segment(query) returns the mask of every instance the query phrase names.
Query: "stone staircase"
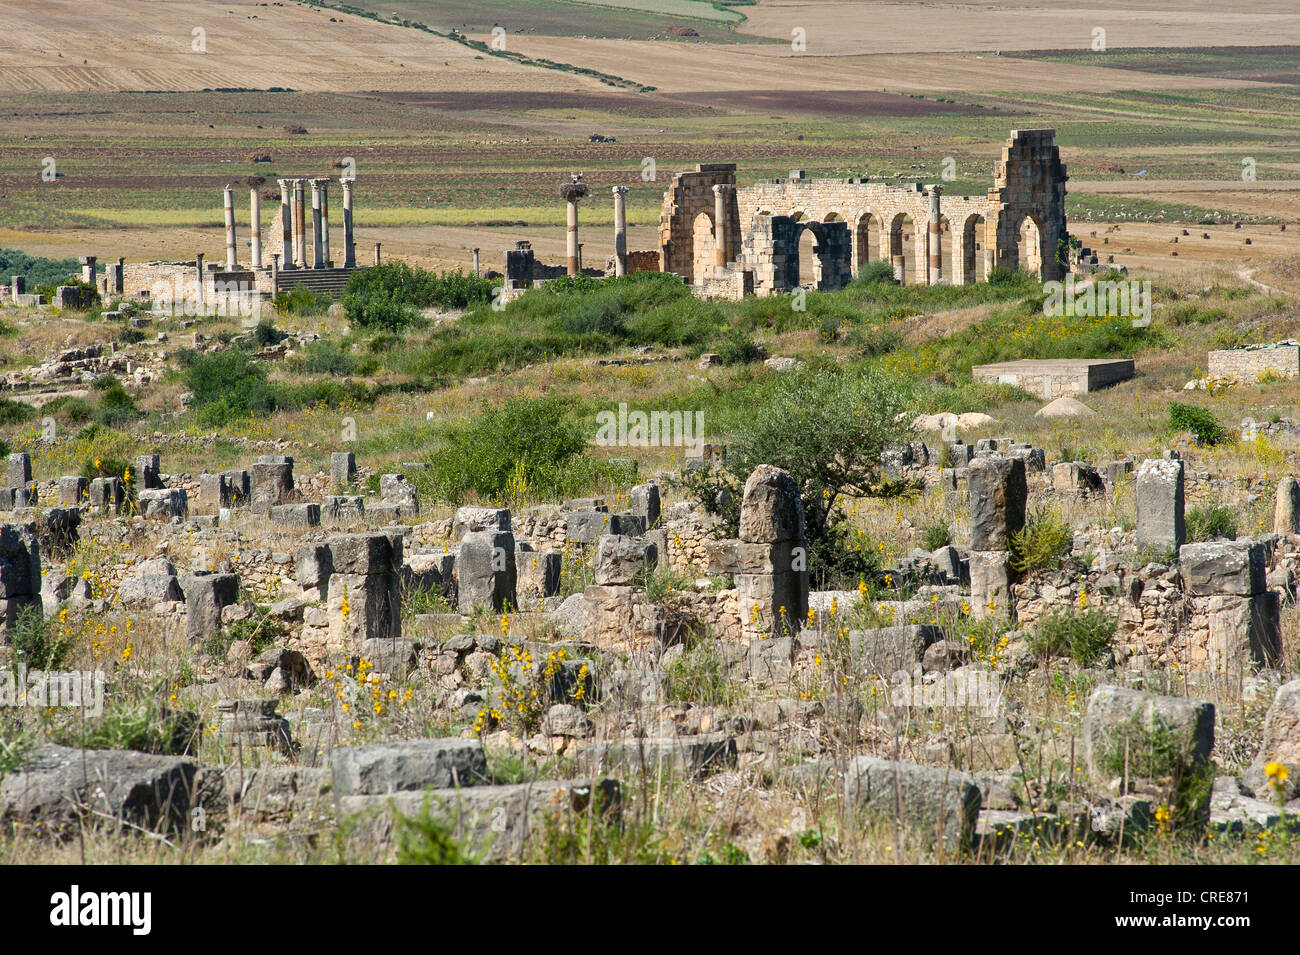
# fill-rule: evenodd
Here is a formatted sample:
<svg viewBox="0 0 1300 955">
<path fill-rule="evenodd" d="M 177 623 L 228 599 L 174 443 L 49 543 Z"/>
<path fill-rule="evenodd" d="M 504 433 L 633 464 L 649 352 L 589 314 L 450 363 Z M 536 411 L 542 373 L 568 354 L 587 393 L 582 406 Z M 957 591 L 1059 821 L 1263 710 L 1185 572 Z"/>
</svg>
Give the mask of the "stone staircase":
<svg viewBox="0 0 1300 955">
<path fill-rule="evenodd" d="M 282 270 L 277 273 L 275 293 L 288 291 L 301 284 L 318 295 L 328 296 L 333 299 L 340 299 L 350 276 L 357 269 L 339 268 L 330 269 L 297 269 L 289 271 Z"/>
</svg>

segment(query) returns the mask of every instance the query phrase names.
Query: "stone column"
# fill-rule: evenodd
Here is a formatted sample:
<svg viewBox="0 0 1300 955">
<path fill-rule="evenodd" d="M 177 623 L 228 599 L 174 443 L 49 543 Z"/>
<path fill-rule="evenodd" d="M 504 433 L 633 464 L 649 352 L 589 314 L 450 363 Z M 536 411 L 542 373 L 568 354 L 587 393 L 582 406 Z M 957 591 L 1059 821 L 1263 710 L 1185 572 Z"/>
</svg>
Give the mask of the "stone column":
<svg viewBox="0 0 1300 955">
<path fill-rule="evenodd" d="M 735 580 L 743 635 L 750 639 L 796 635 L 807 617 L 808 581 L 804 535 L 804 517 L 798 486 L 787 471 L 768 465 L 761 465 L 747 478 L 742 499 L 738 541 L 735 545 Z"/>
<path fill-rule="evenodd" d="M 344 247 L 344 268 L 356 268 L 353 217 L 353 188 L 354 180 L 350 178 L 345 178 L 340 180 L 343 193 Z"/>
<path fill-rule="evenodd" d="M 258 187 L 254 186 L 250 188 L 250 225 L 251 247 L 251 267 L 255 269 L 261 269 L 263 264 L 260 223 L 260 196 Z"/>
<path fill-rule="evenodd" d="M 374 265 L 379 266 L 381 262 L 381 243 L 376 242 L 374 246 Z"/>
<path fill-rule="evenodd" d="M 1300 534 L 1300 484 L 1294 477 L 1284 477 L 1279 480 L 1276 495 L 1274 533 L 1281 535 L 1293 535 Z"/>
<path fill-rule="evenodd" d="M 233 271 L 237 268 L 236 245 L 236 235 L 234 219 L 233 186 L 229 184 L 224 188 L 224 207 L 226 238 L 226 271 Z"/>
<path fill-rule="evenodd" d="M 578 229 L 577 200 L 576 197 L 567 200 L 566 205 L 567 275 L 575 275 L 579 272 L 578 257 Z"/>
<path fill-rule="evenodd" d="M 283 269 L 291 271 L 294 267 L 293 232 L 293 223 L 292 180 L 277 179 L 280 190 L 281 244 L 280 262 Z"/>
<path fill-rule="evenodd" d="M 274 295 L 276 291 L 276 287 L 278 283 L 278 273 L 280 269 L 280 265 L 281 257 L 279 253 L 272 253 L 271 258 L 272 262 L 271 267 L 271 282 L 272 294 Z"/>
<path fill-rule="evenodd" d="M 937 184 L 929 186 L 929 210 L 928 233 L 929 242 L 928 255 L 929 266 L 928 279 L 930 285 L 940 284 L 942 273 L 941 220 L 940 199 L 942 187 Z"/>
<path fill-rule="evenodd" d="M 996 219 L 991 225 L 986 220 L 983 244 L 982 255 L 986 279 L 993 271 L 996 265 L 996 244 L 997 240 Z"/>
<path fill-rule="evenodd" d="M 327 268 L 332 267 L 332 261 L 329 230 L 328 195 L 329 179 L 322 179 L 320 183 L 321 235 L 323 266 Z"/>
<path fill-rule="evenodd" d="M 723 184 L 719 184 L 712 187 L 715 198 L 714 223 L 715 227 L 714 236 L 715 243 L 714 256 L 714 266 L 720 268 L 725 268 L 727 263 L 728 235 L 728 207 L 727 198 L 729 186 Z"/>
<path fill-rule="evenodd" d="M 972 613 L 979 618 L 995 615 L 1007 617 L 1014 616 L 1011 588 L 1013 576 L 1010 560 L 1012 539 L 1024 528 L 1028 493 L 1025 462 L 1022 458 L 982 457 L 970 462 L 968 473 L 971 548 L 969 560 L 971 579 Z"/>
<path fill-rule="evenodd" d="M 322 244 L 322 221 L 321 196 L 323 179 L 312 179 L 310 182 L 312 194 L 312 269 L 322 269 L 324 265 L 324 258 Z"/>
<path fill-rule="evenodd" d="M 196 253 L 195 261 L 197 272 L 198 302 L 200 310 L 205 310 L 204 268 L 204 253 Z M 175 307 L 175 303 L 173 303 L 173 310 Z"/>
<path fill-rule="evenodd" d="M 294 260 L 297 268 L 307 268 L 306 247 L 305 192 L 305 180 L 295 178 L 293 199 L 294 209 Z"/>
<path fill-rule="evenodd" d="M 1135 502 L 1136 516 L 1136 543 L 1139 548 L 1156 547 L 1177 551 L 1186 540 L 1184 502 L 1184 463 L 1177 459 L 1148 459 L 1137 469 Z"/>
<path fill-rule="evenodd" d="M 79 259 L 82 269 L 82 280 L 92 286 L 96 286 L 96 272 L 97 256 L 84 256 Z"/>
<path fill-rule="evenodd" d="M 480 268 L 480 249 L 477 248 L 472 249 L 473 261 L 473 270 L 475 277 L 479 277 L 481 273 Z"/>
<path fill-rule="evenodd" d="M 614 204 L 614 218 L 615 276 L 622 276 L 626 274 L 626 265 L 627 251 L 625 197 L 628 187 L 619 185 L 612 188 Z"/>
</svg>

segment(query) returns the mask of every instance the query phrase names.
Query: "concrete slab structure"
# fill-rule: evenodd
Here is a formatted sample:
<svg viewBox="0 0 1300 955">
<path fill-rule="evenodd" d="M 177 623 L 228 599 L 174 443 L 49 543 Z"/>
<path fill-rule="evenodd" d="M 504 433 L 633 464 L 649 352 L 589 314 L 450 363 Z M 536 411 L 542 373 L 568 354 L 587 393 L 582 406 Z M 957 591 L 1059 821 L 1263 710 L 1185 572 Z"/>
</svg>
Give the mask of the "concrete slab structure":
<svg viewBox="0 0 1300 955">
<path fill-rule="evenodd" d="M 1064 396 L 1084 394 L 1133 378 L 1134 374 L 1134 362 L 1130 359 L 1027 359 L 974 366 L 971 375 L 978 381 L 993 384 L 1009 384 L 1049 400 Z"/>
</svg>

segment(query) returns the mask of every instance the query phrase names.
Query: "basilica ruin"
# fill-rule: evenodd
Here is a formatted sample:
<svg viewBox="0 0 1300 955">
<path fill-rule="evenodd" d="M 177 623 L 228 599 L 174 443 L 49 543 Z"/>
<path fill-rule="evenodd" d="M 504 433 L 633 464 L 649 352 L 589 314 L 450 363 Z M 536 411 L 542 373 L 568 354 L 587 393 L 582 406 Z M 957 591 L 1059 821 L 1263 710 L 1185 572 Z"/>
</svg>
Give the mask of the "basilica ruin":
<svg viewBox="0 0 1300 955">
<path fill-rule="evenodd" d="M 615 250 L 602 274 L 656 271 L 680 275 L 702 297 L 731 298 L 788 293 L 801 286 L 824 292 L 842 288 L 867 264 L 878 259 L 890 263 L 896 281 L 906 284 L 968 284 L 986 279 L 995 268 L 1024 269 L 1045 280 L 1060 279 L 1066 270 L 1057 249 L 1068 236 L 1065 215 L 1066 171 L 1051 129 L 1013 130 L 995 167 L 993 186 L 982 196 L 946 196 L 941 184 L 870 182 L 863 178 L 814 179 L 797 169 L 784 178 L 764 179 L 740 188 L 735 163 L 706 163 L 674 176 L 664 195 L 657 250 L 627 251 L 624 186 L 614 186 Z M 517 295 L 537 281 L 580 270 L 577 237 L 577 193 L 568 202 L 568 261 L 565 267 L 546 267 L 535 261 L 526 241 L 506 254 L 506 293 Z"/>
</svg>

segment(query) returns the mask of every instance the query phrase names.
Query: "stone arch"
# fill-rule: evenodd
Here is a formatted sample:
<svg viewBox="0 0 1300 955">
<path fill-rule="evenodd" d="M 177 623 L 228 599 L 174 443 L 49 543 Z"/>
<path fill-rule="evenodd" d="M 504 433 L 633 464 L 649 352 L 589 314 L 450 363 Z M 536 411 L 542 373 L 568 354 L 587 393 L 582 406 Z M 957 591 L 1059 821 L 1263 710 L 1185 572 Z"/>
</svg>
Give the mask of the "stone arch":
<svg viewBox="0 0 1300 955">
<path fill-rule="evenodd" d="M 820 221 L 810 218 L 795 223 L 796 234 L 792 243 L 795 260 L 791 271 L 800 285 L 811 284 L 814 289 L 824 291 L 842 288 L 851 276 L 852 242 L 848 224 L 840 219 Z"/>
<path fill-rule="evenodd" d="M 889 261 L 893 267 L 895 280 L 900 284 L 906 284 L 909 264 L 915 268 L 915 262 L 909 262 L 908 248 L 914 249 L 917 220 L 906 211 L 900 211 L 893 215 L 889 223 L 888 239 Z M 912 257 L 916 254 L 913 250 Z"/>
<path fill-rule="evenodd" d="M 703 283 L 713 260 L 713 251 L 715 246 L 713 218 L 709 213 L 701 211 L 695 218 L 692 225 L 693 259 L 693 282 L 698 285 Z"/>
<path fill-rule="evenodd" d="M 853 274 L 856 275 L 861 269 L 873 259 L 871 244 L 873 233 L 880 230 L 880 220 L 874 217 L 870 211 L 864 211 L 858 215 L 853 223 Z"/>
<path fill-rule="evenodd" d="M 841 221 L 841 215 L 836 211 L 830 211 L 823 216 L 821 221 L 828 222 Z"/>
<path fill-rule="evenodd" d="M 814 288 L 819 287 L 822 277 L 821 263 L 818 254 L 821 243 L 821 231 L 816 228 L 815 220 L 806 222 L 801 219 L 796 244 L 798 279 L 798 285 L 810 285 Z"/>
<path fill-rule="evenodd" d="M 952 246 L 953 279 L 956 284 L 969 284 L 987 280 L 993 259 L 991 246 L 988 241 L 988 222 L 982 213 L 976 212 L 968 215 L 962 225 L 960 234 L 953 237 Z"/>
<path fill-rule="evenodd" d="M 1042 225 L 1033 214 L 1027 214 L 1018 223 L 1015 234 L 1018 266 L 1037 278 L 1042 279 L 1044 263 L 1050 258 L 1043 246 L 1044 236 Z"/>
</svg>

